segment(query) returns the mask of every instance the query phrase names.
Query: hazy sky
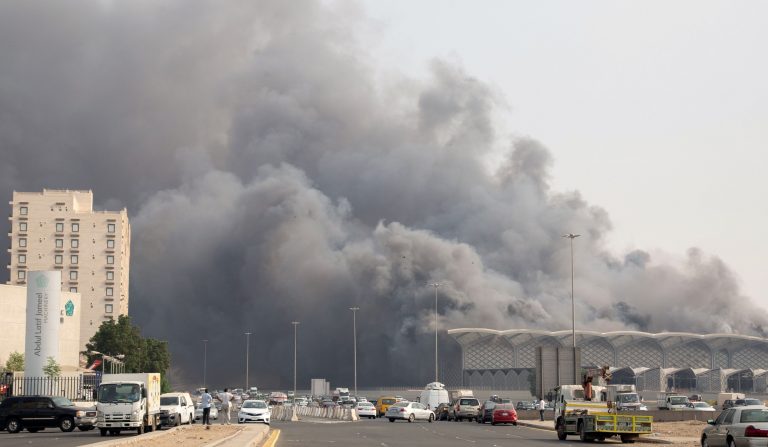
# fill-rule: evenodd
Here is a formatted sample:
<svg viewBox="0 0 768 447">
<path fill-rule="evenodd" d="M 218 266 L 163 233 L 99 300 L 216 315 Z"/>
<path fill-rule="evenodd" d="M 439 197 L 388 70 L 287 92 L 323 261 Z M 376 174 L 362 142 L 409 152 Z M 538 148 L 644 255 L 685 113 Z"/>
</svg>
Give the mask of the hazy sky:
<svg viewBox="0 0 768 447">
<path fill-rule="evenodd" d="M 679 258 L 691 246 L 720 256 L 741 278 L 744 293 L 768 308 L 768 276 L 763 273 L 768 251 L 768 239 L 762 235 L 768 221 L 764 203 L 768 190 L 764 169 L 768 160 L 768 28 L 768 3 L 760 1 L 418 1 L 367 1 L 363 8 L 380 26 L 369 37 L 380 65 L 424 77 L 434 56 L 459 62 L 472 75 L 495 86 L 506 98 L 508 111 L 500 120 L 511 135 L 533 135 L 553 152 L 552 184 L 556 190 L 577 190 L 592 203 L 606 208 L 615 227 L 608 240 L 618 252 L 640 247 L 660 258 Z"/>
</svg>

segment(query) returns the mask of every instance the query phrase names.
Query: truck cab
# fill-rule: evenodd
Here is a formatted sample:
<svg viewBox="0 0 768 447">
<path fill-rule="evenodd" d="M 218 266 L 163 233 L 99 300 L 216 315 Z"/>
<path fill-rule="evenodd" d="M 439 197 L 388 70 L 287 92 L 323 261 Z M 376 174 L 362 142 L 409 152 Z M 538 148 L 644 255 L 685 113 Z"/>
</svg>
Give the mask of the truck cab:
<svg viewBox="0 0 768 447">
<path fill-rule="evenodd" d="M 160 425 L 160 373 L 138 373 L 136 374 L 106 374 L 98 389 L 97 398 L 97 425 L 102 436 L 106 436 L 107 433 L 118 434 L 123 430 L 131 429 L 141 434 L 147 431 L 152 431 Z"/>
<path fill-rule="evenodd" d="M 636 391 L 635 385 L 629 384 L 623 384 L 619 385 L 609 385 L 605 387 L 605 397 L 601 400 L 605 400 L 610 408 L 616 411 L 632 411 L 647 410 L 647 407 L 642 403 L 639 395 Z"/>
<path fill-rule="evenodd" d="M 662 410 L 680 410 L 688 408 L 690 404 L 690 402 L 687 396 L 676 394 L 678 393 L 665 392 L 658 394 L 658 408 Z"/>
</svg>

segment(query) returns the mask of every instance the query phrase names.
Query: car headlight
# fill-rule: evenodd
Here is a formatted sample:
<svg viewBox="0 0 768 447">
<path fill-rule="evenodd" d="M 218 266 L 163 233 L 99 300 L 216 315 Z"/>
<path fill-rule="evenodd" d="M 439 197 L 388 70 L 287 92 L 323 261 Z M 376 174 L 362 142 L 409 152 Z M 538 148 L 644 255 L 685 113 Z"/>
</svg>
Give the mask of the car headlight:
<svg viewBox="0 0 768 447">
<path fill-rule="evenodd" d="M 83 411 L 79 410 L 77 411 L 76 412 L 76 417 L 85 417 L 86 415 L 86 411 Z"/>
</svg>

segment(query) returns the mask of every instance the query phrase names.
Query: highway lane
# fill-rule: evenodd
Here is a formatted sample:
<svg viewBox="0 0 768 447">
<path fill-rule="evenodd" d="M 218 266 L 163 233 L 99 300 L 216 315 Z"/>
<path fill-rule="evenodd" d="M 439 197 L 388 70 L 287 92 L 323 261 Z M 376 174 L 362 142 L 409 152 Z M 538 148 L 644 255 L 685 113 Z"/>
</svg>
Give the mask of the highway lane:
<svg viewBox="0 0 768 447">
<path fill-rule="evenodd" d="M 516 426 L 492 426 L 488 424 L 481 425 L 474 422 L 450 422 L 442 421 L 433 423 L 421 422 L 408 423 L 404 421 L 392 423 L 383 418 L 374 420 L 364 420 L 354 423 L 273 422 L 272 427 L 282 430 L 277 447 L 307 446 L 360 447 L 451 447 L 455 446 L 500 447 L 510 446 L 521 447 L 525 446 L 536 447 L 573 447 L 577 441 L 579 446 L 584 445 L 576 438 L 563 442 L 558 440 L 553 431 Z"/>
<path fill-rule="evenodd" d="M 57 428 L 48 428 L 43 431 L 35 433 L 29 433 L 26 430 L 15 434 L 10 434 L 6 431 L 0 432 L 0 446 L 5 447 L 40 446 L 72 447 L 90 444 L 113 438 L 107 437 L 102 438 L 98 430 L 93 430 L 85 432 L 77 430 L 69 433 L 62 432 Z M 125 436 L 137 436 L 134 434 L 125 434 Z"/>
</svg>

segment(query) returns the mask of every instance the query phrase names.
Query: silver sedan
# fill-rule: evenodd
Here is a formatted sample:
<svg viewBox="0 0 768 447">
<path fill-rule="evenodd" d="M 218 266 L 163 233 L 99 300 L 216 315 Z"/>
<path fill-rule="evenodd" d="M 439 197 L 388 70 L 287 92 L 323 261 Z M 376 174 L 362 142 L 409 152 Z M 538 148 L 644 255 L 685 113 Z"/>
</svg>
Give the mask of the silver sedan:
<svg viewBox="0 0 768 447">
<path fill-rule="evenodd" d="M 709 420 L 701 435 L 701 447 L 768 447 L 768 407 L 761 405 L 750 405 L 730 408 L 722 412 L 716 420 Z"/>
<path fill-rule="evenodd" d="M 426 420 L 431 423 L 435 420 L 435 415 L 433 411 L 426 408 L 423 404 L 416 402 L 397 402 L 388 408 L 384 416 L 392 422 L 399 419 L 406 420 L 409 422 L 413 422 L 416 420 Z"/>
</svg>

